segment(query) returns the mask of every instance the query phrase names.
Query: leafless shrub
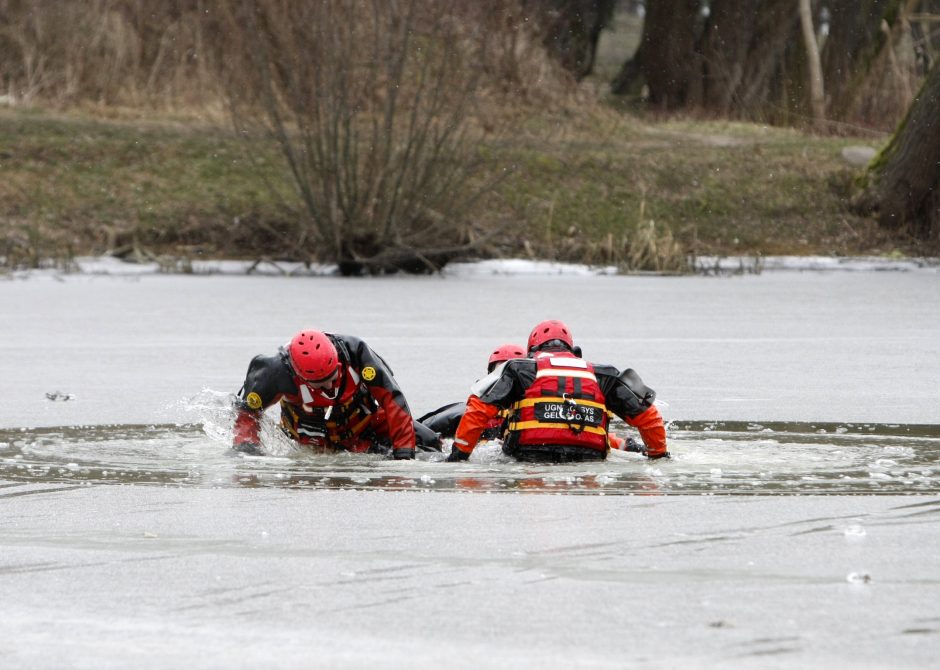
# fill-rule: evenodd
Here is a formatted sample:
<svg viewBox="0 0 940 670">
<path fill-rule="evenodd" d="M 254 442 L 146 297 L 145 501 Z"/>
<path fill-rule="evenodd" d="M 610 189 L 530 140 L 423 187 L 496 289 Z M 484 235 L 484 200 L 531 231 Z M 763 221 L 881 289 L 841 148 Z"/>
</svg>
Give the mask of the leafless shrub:
<svg viewBox="0 0 940 670">
<path fill-rule="evenodd" d="M 227 67 L 227 91 L 238 130 L 253 138 L 260 131 L 280 144 L 305 212 L 295 231 L 294 247 L 312 258 L 339 262 L 343 272 L 435 269 L 470 245 L 466 229 L 472 204 L 491 182 L 482 174 L 477 144 L 485 130 L 471 122 L 489 45 L 485 29 L 469 21 L 462 3 L 442 0 L 257 0 L 231 9 L 227 31 L 243 47 Z"/>
</svg>

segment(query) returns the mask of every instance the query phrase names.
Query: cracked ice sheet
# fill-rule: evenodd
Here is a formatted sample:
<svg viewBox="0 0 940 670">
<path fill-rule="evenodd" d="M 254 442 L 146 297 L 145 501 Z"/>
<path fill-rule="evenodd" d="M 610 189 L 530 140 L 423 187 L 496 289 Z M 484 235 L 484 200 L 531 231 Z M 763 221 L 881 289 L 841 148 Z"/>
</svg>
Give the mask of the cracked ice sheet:
<svg viewBox="0 0 940 670">
<path fill-rule="evenodd" d="M 0 647 L 7 668 L 212 667 L 449 667 L 758 667 L 925 667 L 934 661 L 940 632 L 940 581 L 937 577 L 939 498 L 901 496 L 797 497 L 605 497 L 169 488 L 5 486 L 0 538 L 0 581 L 5 606 Z"/>
</svg>

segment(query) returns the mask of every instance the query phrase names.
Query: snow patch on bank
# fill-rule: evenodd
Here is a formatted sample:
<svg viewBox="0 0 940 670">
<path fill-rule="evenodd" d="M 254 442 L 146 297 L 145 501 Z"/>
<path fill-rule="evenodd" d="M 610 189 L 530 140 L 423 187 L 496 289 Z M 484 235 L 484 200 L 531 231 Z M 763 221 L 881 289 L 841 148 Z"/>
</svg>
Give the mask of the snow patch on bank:
<svg viewBox="0 0 940 670">
<path fill-rule="evenodd" d="M 339 276 L 337 265 L 278 261 L 202 260 L 180 260 L 167 263 L 151 262 L 130 262 L 111 257 L 77 257 L 65 268 L 45 268 L 13 271 L 8 274 L 9 278 L 22 279 L 40 276 L 59 277 L 70 274 L 98 276 L 133 277 L 158 274 L 241 275 L 308 277 Z M 797 256 L 735 257 L 699 256 L 694 259 L 693 267 L 698 274 L 759 274 L 765 272 L 866 272 L 879 271 L 902 272 L 925 271 L 935 273 L 940 272 L 940 258 L 905 258 Z M 598 276 L 619 274 L 617 267 L 522 259 L 495 259 L 479 261 L 450 263 L 442 271 L 443 276 L 462 277 L 489 276 Z"/>
<path fill-rule="evenodd" d="M 613 266 L 606 266 L 602 267 L 586 265 L 522 259 L 495 259 L 472 262 L 451 263 L 443 269 L 443 275 L 462 276 L 488 276 L 505 275 L 509 276 L 526 275 L 565 275 L 582 276 L 613 275 L 617 274 L 617 268 Z"/>
<path fill-rule="evenodd" d="M 728 273 L 753 273 L 783 271 L 810 272 L 857 271 L 914 271 L 925 270 L 936 272 L 940 269 L 940 258 L 901 258 L 863 257 L 794 256 L 734 257 L 700 256 L 695 259 L 694 267 L 697 271 L 705 273 L 716 270 Z"/>
</svg>

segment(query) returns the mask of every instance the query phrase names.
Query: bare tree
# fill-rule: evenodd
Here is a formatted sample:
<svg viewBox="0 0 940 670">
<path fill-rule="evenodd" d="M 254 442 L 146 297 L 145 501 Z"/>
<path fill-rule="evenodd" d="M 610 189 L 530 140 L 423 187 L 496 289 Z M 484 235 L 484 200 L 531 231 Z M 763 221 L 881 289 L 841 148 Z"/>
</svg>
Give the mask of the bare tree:
<svg viewBox="0 0 940 670">
<path fill-rule="evenodd" d="M 816 32 L 813 21 L 811 0 L 798 0 L 800 20 L 807 60 L 811 107 L 814 124 L 818 130 L 823 127 L 825 119 L 825 105 L 823 76 L 819 48 L 816 37 Z"/>
<path fill-rule="evenodd" d="M 792 38 L 798 16 L 793 0 L 712 0 L 708 17 L 703 14 L 701 0 L 649 0 L 640 45 L 632 59 L 626 62 L 612 85 L 614 93 L 634 93 L 642 83 L 648 87 L 650 105 L 662 110 L 703 109 L 711 113 L 743 117 L 762 117 L 780 79 L 779 75 L 788 43 Z"/>
<path fill-rule="evenodd" d="M 725 116 L 766 119 L 771 115 L 768 108 L 776 104 L 788 47 L 794 36 L 797 17 L 792 0 L 716 0 L 711 3 L 711 11 L 705 23 L 697 50 L 701 55 L 701 63 L 693 78 L 693 89 L 698 92 L 689 98 L 690 105 L 699 106 L 709 113 Z"/>
<path fill-rule="evenodd" d="M 634 57 L 626 62 L 612 85 L 614 93 L 626 93 L 637 89 L 640 82 L 648 85 L 650 105 L 662 110 L 678 109 L 685 106 L 688 98 L 690 82 L 695 75 L 696 63 L 697 20 L 699 16 L 700 0 L 649 0 L 647 7 L 640 44 Z"/>
<path fill-rule="evenodd" d="M 850 121 L 867 100 L 882 97 L 888 61 L 902 36 L 906 17 L 919 0 L 825 0 L 830 14 L 828 37 L 819 46 L 820 69 L 815 69 L 816 54 L 806 49 L 806 36 L 815 35 L 810 15 L 817 16 L 822 3 L 790 0 L 709 0 L 707 16 L 702 12 L 704 0 L 648 0 L 642 38 L 636 54 L 626 62 L 612 85 L 613 93 L 634 94 L 645 84 L 651 106 L 666 111 L 704 111 L 710 114 L 801 125 L 810 117 Z M 894 123 L 898 117 L 893 107 L 885 106 L 887 123 Z M 800 19 L 800 4 L 807 22 L 804 29 Z"/>
<path fill-rule="evenodd" d="M 940 66 L 934 65 L 903 121 L 889 143 L 868 169 L 866 175 L 867 187 L 854 199 L 853 208 L 859 214 L 875 216 L 884 227 L 908 232 L 917 238 L 937 244 L 940 240 L 940 123 L 936 122 L 940 104 Z"/>
<path fill-rule="evenodd" d="M 244 56 L 229 65 L 228 92 L 238 129 L 250 133 L 260 129 L 280 145 L 305 213 L 292 244 L 297 255 L 337 262 L 344 273 L 378 272 L 396 269 L 433 270 L 469 246 L 464 229 L 474 200 L 487 186 L 480 173 L 473 127 L 469 121 L 485 42 L 483 31 L 475 31 L 456 0 L 256 0 L 237 3 L 230 13 L 231 33 L 243 46 Z"/>
</svg>

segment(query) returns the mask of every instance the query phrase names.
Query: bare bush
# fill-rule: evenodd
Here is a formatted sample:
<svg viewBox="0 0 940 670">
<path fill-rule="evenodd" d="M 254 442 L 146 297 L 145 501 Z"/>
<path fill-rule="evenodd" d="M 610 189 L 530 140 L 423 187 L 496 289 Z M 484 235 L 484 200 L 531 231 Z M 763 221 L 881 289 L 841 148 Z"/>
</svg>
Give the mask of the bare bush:
<svg viewBox="0 0 940 670">
<path fill-rule="evenodd" d="M 280 144 L 304 210 L 295 230 L 294 249 L 310 258 L 338 262 L 343 272 L 435 269 L 473 244 L 466 229 L 474 200 L 491 185 L 481 172 L 478 142 L 484 130 L 471 121 L 487 55 L 488 33 L 463 10 L 464 3 L 439 0 L 306 0 L 258 0 L 236 6 L 229 14 L 229 34 L 242 45 L 242 56 L 227 63 L 227 87 L 237 129 L 253 138 L 260 131 Z"/>
</svg>

